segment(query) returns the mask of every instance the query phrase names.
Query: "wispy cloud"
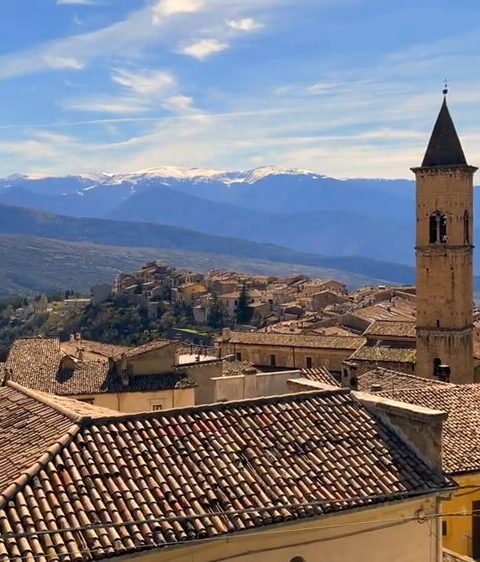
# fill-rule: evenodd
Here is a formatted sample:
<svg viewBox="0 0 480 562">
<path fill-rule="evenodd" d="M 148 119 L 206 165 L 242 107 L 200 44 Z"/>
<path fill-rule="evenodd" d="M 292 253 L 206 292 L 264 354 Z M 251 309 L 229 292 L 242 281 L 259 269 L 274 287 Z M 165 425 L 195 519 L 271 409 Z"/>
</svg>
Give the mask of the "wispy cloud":
<svg viewBox="0 0 480 562">
<path fill-rule="evenodd" d="M 169 88 L 173 87 L 176 83 L 174 76 L 168 72 L 162 71 L 142 70 L 136 72 L 118 68 L 114 70 L 112 78 L 114 82 L 137 93 L 148 95 L 162 92 Z"/>
<path fill-rule="evenodd" d="M 66 104 L 66 107 L 71 110 L 81 111 L 94 113 L 125 114 L 135 114 L 147 111 L 149 108 L 143 101 L 137 98 L 118 98 L 101 96 L 90 99 L 77 100 Z"/>
<path fill-rule="evenodd" d="M 182 48 L 180 52 L 184 54 L 195 58 L 202 61 L 213 55 L 223 51 L 228 48 L 228 43 L 220 41 L 216 39 L 203 39 L 188 45 Z"/>
<path fill-rule="evenodd" d="M 164 105 L 167 109 L 170 109 L 178 111 L 189 111 L 194 109 L 194 100 L 191 96 L 177 95 L 166 98 Z"/>
<path fill-rule="evenodd" d="M 85 66 L 85 64 L 77 58 L 73 57 L 69 57 L 50 55 L 46 55 L 44 60 L 46 65 L 51 69 L 58 70 L 64 70 L 68 69 L 75 70 L 82 70 Z"/>
<path fill-rule="evenodd" d="M 226 20 L 227 25 L 231 28 L 237 31 L 242 31 L 246 32 L 255 30 L 263 27 L 263 24 L 248 16 L 247 18 Z"/>
</svg>

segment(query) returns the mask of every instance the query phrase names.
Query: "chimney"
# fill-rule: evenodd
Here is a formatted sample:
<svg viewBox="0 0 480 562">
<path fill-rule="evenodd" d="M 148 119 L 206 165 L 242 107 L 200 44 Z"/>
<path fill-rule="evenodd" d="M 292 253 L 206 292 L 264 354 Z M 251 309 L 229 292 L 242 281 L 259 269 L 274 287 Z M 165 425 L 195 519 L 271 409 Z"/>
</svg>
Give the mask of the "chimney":
<svg viewBox="0 0 480 562">
<path fill-rule="evenodd" d="M 448 413 L 402 402 L 361 392 L 354 392 L 356 398 L 370 411 L 393 429 L 401 439 L 410 444 L 430 467 L 437 469 L 442 469 L 442 430 L 444 421 L 448 418 Z"/>
<path fill-rule="evenodd" d="M 222 342 L 227 342 L 230 340 L 231 336 L 231 329 L 229 328 L 223 328 L 222 333 Z"/>
<path fill-rule="evenodd" d="M 78 331 L 75 335 L 75 339 L 78 341 L 82 340 L 81 339 L 81 333 L 79 332 Z"/>
<path fill-rule="evenodd" d="M 70 341 L 71 342 L 75 341 L 76 337 L 75 339 L 75 334 L 71 333 L 69 337 Z"/>
<path fill-rule="evenodd" d="M 372 385 L 371 383 L 370 391 L 373 392 L 381 392 L 383 389 L 382 385 L 379 383 L 373 383 Z"/>
</svg>

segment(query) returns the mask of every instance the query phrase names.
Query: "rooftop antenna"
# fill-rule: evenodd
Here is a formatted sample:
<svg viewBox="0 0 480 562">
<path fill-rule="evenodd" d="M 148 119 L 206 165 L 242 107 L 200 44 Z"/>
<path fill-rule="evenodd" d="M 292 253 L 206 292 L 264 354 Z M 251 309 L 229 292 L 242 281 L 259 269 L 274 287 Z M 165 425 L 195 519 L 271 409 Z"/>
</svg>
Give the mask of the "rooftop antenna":
<svg viewBox="0 0 480 562">
<path fill-rule="evenodd" d="M 448 93 L 448 81 L 446 77 L 444 80 L 444 87 L 442 92 L 445 97 Z"/>
</svg>

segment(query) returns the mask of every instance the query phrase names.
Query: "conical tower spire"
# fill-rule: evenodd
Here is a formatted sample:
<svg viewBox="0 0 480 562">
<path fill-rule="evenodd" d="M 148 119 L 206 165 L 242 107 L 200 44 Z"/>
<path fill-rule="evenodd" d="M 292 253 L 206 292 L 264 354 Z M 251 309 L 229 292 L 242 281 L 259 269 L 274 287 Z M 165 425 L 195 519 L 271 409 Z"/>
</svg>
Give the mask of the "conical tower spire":
<svg viewBox="0 0 480 562">
<path fill-rule="evenodd" d="M 422 167 L 447 166 L 454 166 L 467 165 L 466 159 L 458 136 L 446 102 L 446 88 L 445 88 L 443 102 L 436 122 L 422 163 Z"/>
</svg>

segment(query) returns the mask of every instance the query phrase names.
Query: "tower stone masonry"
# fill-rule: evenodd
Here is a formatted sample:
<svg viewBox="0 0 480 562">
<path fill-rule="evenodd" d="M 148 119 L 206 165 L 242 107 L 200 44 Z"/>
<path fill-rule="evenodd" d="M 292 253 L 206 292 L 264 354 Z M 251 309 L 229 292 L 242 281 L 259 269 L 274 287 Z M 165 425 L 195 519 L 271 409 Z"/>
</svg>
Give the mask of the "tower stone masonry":
<svg viewBox="0 0 480 562">
<path fill-rule="evenodd" d="M 417 354 L 416 375 L 459 383 L 474 383 L 473 344 L 473 175 L 478 168 L 468 165 L 444 97 L 421 167 L 411 168 L 416 176 L 416 272 L 417 310 Z"/>
</svg>

